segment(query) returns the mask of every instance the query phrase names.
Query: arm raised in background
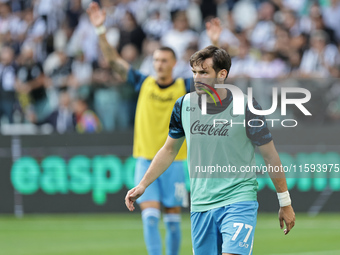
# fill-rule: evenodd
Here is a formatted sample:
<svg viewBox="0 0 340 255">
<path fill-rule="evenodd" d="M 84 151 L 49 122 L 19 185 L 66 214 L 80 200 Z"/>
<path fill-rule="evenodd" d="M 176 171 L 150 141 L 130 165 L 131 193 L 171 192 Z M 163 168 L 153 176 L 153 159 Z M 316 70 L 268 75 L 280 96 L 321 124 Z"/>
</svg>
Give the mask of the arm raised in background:
<svg viewBox="0 0 340 255">
<path fill-rule="evenodd" d="M 103 24 L 104 24 L 106 18 L 106 14 L 105 10 L 100 8 L 97 2 L 92 2 L 87 9 L 87 13 L 92 24 L 96 29 L 99 36 L 99 44 L 104 58 L 109 63 L 111 68 L 120 75 L 125 82 L 127 79 L 127 74 L 130 67 L 129 63 L 122 59 L 115 48 L 111 46 L 108 42 L 106 38 L 105 28 Z"/>
<path fill-rule="evenodd" d="M 288 205 L 280 206 L 279 215 L 280 226 L 282 230 L 284 226 L 284 221 L 286 224 L 286 228 L 284 231 L 285 234 L 288 234 L 290 230 L 294 227 L 295 223 L 295 214 L 293 209 L 290 204 L 290 200 L 286 181 L 285 174 L 281 166 L 282 166 L 279 156 L 275 148 L 273 141 L 258 147 L 262 156 L 263 156 L 265 162 L 268 169 L 268 172 L 271 179 L 279 196 L 282 194 L 282 196 L 287 196 L 286 201 L 288 198 L 289 202 Z M 280 169 L 282 170 L 277 172 L 269 171 L 270 168 L 274 169 L 276 166 L 276 169 Z"/>
<path fill-rule="evenodd" d="M 178 139 L 173 139 L 169 135 L 164 145 L 157 153 L 151 163 L 149 168 L 145 174 L 143 178 L 137 186 L 127 192 L 125 199 L 125 203 L 128 209 L 132 211 L 135 209 L 133 205 L 136 200 L 144 193 L 145 189 L 163 173 L 171 164 L 174 160 L 178 153 L 184 141 L 185 137 L 182 137 Z"/>
<path fill-rule="evenodd" d="M 206 25 L 206 31 L 209 38 L 214 46 L 219 47 L 219 41 L 222 30 L 222 28 L 221 23 L 219 18 L 214 18 L 204 24 Z"/>
</svg>

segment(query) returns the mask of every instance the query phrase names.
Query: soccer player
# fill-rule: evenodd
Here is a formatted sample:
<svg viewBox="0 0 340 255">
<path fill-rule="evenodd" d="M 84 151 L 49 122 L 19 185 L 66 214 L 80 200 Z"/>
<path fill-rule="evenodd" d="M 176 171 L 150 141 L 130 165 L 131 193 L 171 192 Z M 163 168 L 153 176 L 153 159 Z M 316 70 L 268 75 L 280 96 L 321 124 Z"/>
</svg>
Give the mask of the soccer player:
<svg viewBox="0 0 340 255">
<path fill-rule="evenodd" d="M 170 120 L 172 109 L 177 99 L 190 91 L 190 83 L 192 79 L 172 78 L 172 71 L 176 63 L 176 57 L 174 51 L 167 47 L 161 47 L 154 52 L 153 62 L 157 77 L 145 76 L 135 70 L 124 60 L 120 57 L 116 49 L 110 46 L 106 39 L 104 23 L 106 17 L 105 10 L 101 10 L 96 2 L 92 2 L 87 10 L 90 20 L 99 36 L 99 42 L 103 55 L 110 64 L 113 70 L 119 73 L 123 79 L 132 84 L 139 93 L 135 119 L 133 155 L 137 159 L 135 173 L 136 185 L 140 182 L 155 155 L 165 142 L 168 134 L 168 124 Z M 145 242 L 149 255 L 162 255 L 161 239 L 158 226 L 162 204 L 165 212 L 163 219 L 167 230 L 166 241 L 166 255 L 173 255 L 178 254 L 180 246 L 181 235 L 180 230 L 180 208 L 186 198 L 184 167 L 183 161 L 186 157 L 186 145 L 179 149 L 173 162 L 166 167 L 170 170 L 148 186 L 144 194 L 137 201 L 141 207 Z M 215 19 L 207 24 L 207 31 L 212 43 L 216 44 L 221 31 L 219 20 Z"/>
<path fill-rule="evenodd" d="M 134 210 L 134 201 L 143 194 L 145 189 L 166 170 L 176 156 L 185 138 L 188 146 L 188 157 L 191 191 L 191 226 L 193 250 L 195 255 L 218 254 L 230 255 L 235 254 L 251 254 L 252 252 L 258 205 L 256 173 L 242 173 L 242 168 L 255 166 L 254 147 L 258 147 L 268 167 L 280 167 L 281 163 L 270 134 L 264 116 L 254 115 L 249 109 L 246 95 L 242 95 L 244 99 L 245 115 L 233 115 L 233 96 L 230 90 L 223 88 L 218 88 L 214 85 L 225 83 L 231 66 L 231 59 L 226 51 L 214 46 L 209 46 L 192 55 L 190 62 L 192 68 L 196 91 L 185 95 L 177 100 L 172 113 L 168 137 L 163 147 L 158 151 L 146 173 L 138 185 L 129 191 L 125 198 L 126 205 L 130 211 Z M 284 172 L 280 171 L 276 173 L 271 172 L 270 176 L 277 192 L 280 206 L 279 217 L 281 229 L 286 225 L 285 234 L 289 233 L 295 223 L 295 215 L 292 207 Z M 206 114 L 202 115 L 201 108 L 205 107 L 202 103 L 204 94 L 206 99 Z M 257 102 L 253 99 L 254 108 L 261 109 Z M 214 120 L 219 120 L 222 124 L 215 125 Z M 224 171 L 217 171 L 219 165 L 220 169 L 225 165 Z M 213 101 L 222 101 L 215 106 Z M 248 122 L 256 119 L 255 123 L 248 124 Z M 237 171 L 227 171 L 231 167 Z M 261 128 L 259 122 L 265 123 Z"/>
</svg>

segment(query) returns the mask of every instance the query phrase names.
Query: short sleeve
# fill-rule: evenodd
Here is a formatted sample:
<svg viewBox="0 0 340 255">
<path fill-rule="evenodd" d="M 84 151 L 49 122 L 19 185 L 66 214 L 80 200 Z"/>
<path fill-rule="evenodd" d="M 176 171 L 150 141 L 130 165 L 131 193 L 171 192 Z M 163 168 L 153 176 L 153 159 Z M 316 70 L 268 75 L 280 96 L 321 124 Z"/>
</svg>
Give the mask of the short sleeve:
<svg viewBox="0 0 340 255">
<path fill-rule="evenodd" d="M 261 115 L 256 115 L 249 110 L 248 104 L 247 103 L 246 114 L 246 132 L 248 137 L 252 142 L 254 145 L 259 146 L 266 144 L 272 141 L 272 136 L 267 126 L 267 124 L 265 116 Z M 262 110 L 262 108 L 254 98 L 253 99 L 253 104 L 254 108 L 258 110 Z M 256 118 L 256 121 L 252 121 L 249 123 L 253 126 L 248 125 L 249 120 L 255 120 Z"/>
<path fill-rule="evenodd" d="M 148 76 L 144 75 L 138 71 L 131 67 L 130 68 L 128 72 L 127 78 L 127 82 L 132 84 L 135 89 L 135 91 L 140 91 L 142 83 L 143 83 Z"/>
<path fill-rule="evenodd" d="M 178 99 L 177 100 L 174 106 L 171 116 L 169 128 L 169 135 L 171 138 L 178 139 L 184 136 L 185 136 L 184 130 L 182 125 L 181 116 L 181 112 L 182 104 L 184 97 L 185 96 L 183 96 Z"/>
<path fill-rule="evenodd" d="M 184 81 L 187 94 L 188 93 L 192 92 L 191 91 L 191 83 L 193 86 L 193 78 L 188 78 L 184 79 Z"/>
</svg>

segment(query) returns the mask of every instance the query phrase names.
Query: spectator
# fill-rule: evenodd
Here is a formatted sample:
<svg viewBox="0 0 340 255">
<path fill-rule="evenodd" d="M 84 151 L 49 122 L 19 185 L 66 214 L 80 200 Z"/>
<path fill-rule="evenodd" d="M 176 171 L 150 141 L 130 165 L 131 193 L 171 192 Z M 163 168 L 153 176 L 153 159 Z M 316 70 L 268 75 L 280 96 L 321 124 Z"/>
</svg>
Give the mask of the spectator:
<svg viewBox="0 0 340 255">
<path fill-rule="evenodd" d="M 46 40 L 45 42 L 47 31 L 47 26 L 45 20 L 41 17 L 34 18 L 33 7 L 25 10 L 24 14 L 24 18 L 20 25 L 19 31 L 20 36 L 23 40 L 23 44 L 30 44 L 31 48 L 34 44 L 35 58 L 41 62 L 45 59 L 47 55 L 46 46 Z"/>
<path fill-rule="evenodd" d="M 229 13 L 233 14 L 227 16 L 229 22 L 233 24 L 235 29 L 243 30 L 247 30 L 252 28 L 255 27 L 256 23 L 258 19 L 258 14 L 254 1 L 244 1 L 234 0 L 230 0 L 225 3 L 228 5 Z M 247 13 L 247 15 L 243 14 Z"/>
<path fill-rule="evenodd" d="M 53 44 L 54 50 L 61 51 L 65 51 L 66 53 L 67 46 L 73 34 L 74 30 L 69 25 L 66 21 L 64 21 L 54 34 L 53 37 Z"/>
<path fill-rule="evenodd" d="M 340 40 L 340 25 L 339 27 L 340 21 L 340 0 L 331 0 L 331 5 L 326 7 L 322 8 L 322 14 L 324 21 L 325 25 L 335 31 L 336 36 L 338 43 Z"/>
<path fill-rule="evenodd" d="M 175 51 L 177 60 L 182 58 L 185 51 L 191 43 L 194 43 L 198 38 L 198 34 L 197 34 L 189 28 L 188 23 L 188 22 L 185 11 L 178 11 L 173 14 L 173 28 L 170 30 L 162 37 L 161 42 L 164 46 L 167 46 L 171 48 Z"/>
<path fill-rule="evenodd" d="M 73 108 L 76 118 L 76 131 L 79 133 L 97 133 L 101 131 L 101 124 L 98 117 L 97 116 L 93 111 L 89 109 L 87 102 L 83 99 L 79 98 L 73 102 Z"/>
<path fill-rule="evenodd" d="M 299 78 L 299 69 L 301 62 L 301 53 L 298 51 L 291 50 L 289 53 L 288 58 L 288 72 L 290 77 L 295 78 Z"/>
<path fill-rule="evenodd" d="M 189 45 L 184 54 L 182 58 L 178 60 L 174 69 L 173 70 L 173 77 L 177 78 L 181 77 L 186 78 L 191 78 L 192 76 L 192 69 L 189 63 L 190 58 L 198 49 L 197 44 L 193 43 L 190 45 Z"/>
<path fill-rule="evenodd" d="M 249 42 L 241 42 L 240 47 L 239 46 L 237 55 L 232 59 L 232 65 L 229 76 L 231 78 L 240 78 L 249 77 L 249 73 L 250 74 L 252 69 L 255 68 L 255 67 L 257 63 L 256 59 L 252 56 L 251 56 L 249 52 L 250 48 Z"/>
<path fill-rule="evenodd" d="M 74 78 L 74 83 L 72 84 L 74 88 L 77 88 L 85 85 L 89 85 L 92 75 L 93 69 L 91 64 L 85 61 L 85 56 L 83 52 L 78 52 L 76 56 L 71 65 L 72 75 Z"/>
<path fill-rule="evenodd" d="M 317 15 L 312 18 L 312 22 L 313 30 L 322 30 L 327 33 L 328 38 L 329 42 L 335 44 L 337 43 L 335 34 L 334 30 L 325 26 L 323 18 L 321 15 Z"/>
<path fill-rule="evenodd" d="M 298 36 L 294 37 L 290 39 L 290 45 L 294 51 L 299 51 L 301 55 L 304 51 L 308 49 L 309 39 L 309 35 L 303 33 Z"/>
<path fill-rule="evenodd" d="M 136 20 L 132 13 L 128 12 L 126 12 L 126 13 L 123 20 L 124 21 L 122 26 L 120 26 L 120 37 L 118 51 L 121 53 L 122 50 L 125 45 L 129 44 L 133 44 L 137 48 L 139 52 L 141 52 L 143 39 L 145 38 L 145 35 L 141 27 L 138 25 Z"/>
<path fill-rule="evenodd" d="M 52 85 L 53 87 L 57 89 L 62 87 L 67 86 L 67 80 L 72 71 L 72 60 L 67 56 L 65 52 L 61 51 L 56 51 L 52 53 L 46 58 L 46 59 L 43 66 L 44 73 L 51 79 Z"/>
<path fill-rule="evenodd" d="M 48 34 L 52 34 L 57 28 L 62 19 L 65 17 L 64 11 L 63 6 L 64 8 L 64 0 L 35 0 L 34 3 L 34 13 L 35 15 L 40 17 L 45 21 L 46 25 L 46 30 Z"/>
<path fill-rule="evenodd" d="M 15 85 L 15 75 L 14 56 L 14 52 L 12 48 L 8 47 L 3 47 L 1 50 L 0 74 L 0 124 L 2 116 L 6 116 L 9 123 L 13 123 L 13 115 L 14 107 L 16 102 Z"/>
<path fill-rule="evenodd" d="M 316 17 L 320 16 L 321 14 L 321 9 L 318 3 L 316 2 L 312 2 L 312 3 L 308 9 L 308 16 L 302 16 L 300 20 L 300 26 L 302 31 L 307 34 L 312 33 L 310 32 L 314 29 L 312 24 L 312 20 Z M 310 2 L 309 0 L 308 3 Z"/>
<path fill-rule="evenodd" d="M 46 90 L 45 77 L 41 63 L 34 60 L 34 54 L 33 47 L 26 45 L 22 50 L 19 61 L 20 63 L 16 75 L 17 78 L 16 83 L 16 87 L 20 94 L 22 99 L 26 98 L 31 105 L 36 116 L 37 121 L 41 121 L 47 117 L 51 113 L 51 109 L 49 101 L 47 95 Z M 25 108 L 29 105 L 24 103 L 23 108 Z"/>
<path fill-rule="evenodd" d="M 72 30 L 74 30 L 77 26 L 79 22 L 80 17 L 83 12 L 83 10 L 81 4 L 81 0 L 72 0 L 74 1 L 69 1 L 68 6 L 66 13 L 67 22 Z"/>
<path fill-rule="evenodd" d="M 277 56 L 276 52 L 270 49 L 265 49 L 267 50 L 263 50 L 261 60 L 254 66 L 250 72 L 250 74 L 252 78 L 277 78 L 281 77 L 286 74 L 286 66 L 284 62 L 280 59 Z"/>
<path fill-rule="evenodd" d="M 0 42 L 3 44 L 10 44 L 12 41 L 12 36 L 13 30 L 18 23 L 19 23 L 19 19 L 14 15 L 13 15 L 11 11 L 11 7 L 9 2 L 4 2 L 6 3 L 0 3 Z"/>
<path fill-rule="evenodd" d="M 171 28 L 171 22 L 165 18 L 161 17 L 161 12 L 158 10 L 153 10 L 149 15 L 149 17 L 145 22 L 143 25 L 143 30 L 149 39 L 153 39 L 158 40 Z"/>
<path fill-rule="evenodd" d="M 120 80 L 119 75 L 115 75 L 115 73 L 110 72 L 110 69 L 107 63 L 101 59 L 99 60 L 98 66 L 94 69 L 92 79 L 92 84 L 95 88 L 94 101 L 94 108 L 102 124 L 104 130 L 111 132 L 117 129 L 119 125 L 119 111 L 121 107 L 120 103 L 121 101 L 121 96 L 117 87 L 117 84 L 113 84 L 113 80 Z"/>
<path fill-rule="evenodd" d="M 260 49 L 265 48 L 272 47 L 275 41 L 274 39 L 275 27 L 273 20 L 275 9 L 272 3 L 268 2 L 265 2 L 261 4 L 259 11 L 258 17 L 258 21 L 253 30 L 251 33 L 250 40 L 253 46 Z"/>
<path fill-rule="evenodd" d="M 130 13 L 137 19 L 139 23 L 142 19 L 143 20 L 145 12 L 140 10 L 145 8 L 147 4 L 141 2 L 141 0 L 137 1 L 133 0 L 119 0 L 112 13 L 110 9 L 110 11 L 106 21 L 106 25 L 111 26 L 123 27 L 124 17 L 128 11 Z M 109 2 L 109 0 L 102 0 L 103 2 L 103 8 L 104 6 L 107 8 L 111 5 L 112 7 L 112 3 Z"/>
<path fill-rule="evenodd" d="M 62 90 L 59 95 L 59 103 L 58 108 L 51 113 L 45 120 L 44 120 L 35 124 L 40 125 L 48 123 L 52 125 L 54 129 L 57 133 L 62 134 L 75 131 L 76 121 L 76 117 L 72 110 L 71 99 L 69 94 L 66 90 Z"/>
<path fill-rule="evenodd" d="M 167 3 L 167 7 L 170 12 L 183 11 L 188 9 L 190 2 L 189 0 L 180 0 L 182 1 L 174 0 L 168 0 Z"/>
<path fill-rule="evenodd" d="M 137 48 L 134 44 L 130 43 L 131 44 L 127 44 L 122 48 L 121 53 L 122 58 L 132 65 L 134 68 L 138 68 L 140 63 L 139 58 L 140 57 L 139 52 Z"/>
<path fill-rule="evenodd" d="M 32 6 L 32 0 L 13 0 L 9 1 L 11 2 L 11 7 L 13 12 L 20 12 L 29 7 Z"/>
<path fill-rule="evenodd" d="M 310 41 L 311 46 L 308 50 L 304 52 L 301 63 L 300 68 L 301 75 L 304 77 L 329 77 L 337 68 L 340 62 L 340 57 L 339 52 L 336 46 L 327 43 L 328 39 L 327 35 L 323 30 L 313 31 Z"/>
<path fill-rule="evenodd" d="M 291 10 L 284 10 L 283 13 L 283 27 L 287 29 L 292 37 L 295 37 L 301 34 L 301 30 L 298 18 L 297 17 L 295 12 Z"/>
<path fill-rule="evenodd" d="M 327 97 L 327 101 L 328 105 L 326 109 L 326 119 L 330 122 L 339 124 L 340 122 L 340 86 L 339 82 L 336 82 L 329 90 Z"/>
<path fill-rule="evenodd" d="M 207 17 L 212 16 L 214 17 L 217 16 L 217 9 L 218 1 L 205 0 L 201 0 L 200 9 L 202 14 L 202 18 L 204 21 Z"/>
<path fill-rule="evenodd" d="M 210 44 L 205 30 L 201 31 L 204 18 L 208 19 L 213 13 L 221 17 L 224 26 L 219 43 L 220 47 L 227 49 L 231 56 L 234 56 L 230 76 L 234 78 L 233 82 L 243 89 L 251 85 L 261 92 L 261 87 L 252 85 L 257 81 L 249 78 L 263 78 L 263 90 L 271 85 L 266 79 L 285 76 L 297 78 L 308 77 L 339 78 L 340 74 L 340 0 L 319 0 L 315 1 L 299 0 L 267 0 L 245 1 L 241 0 L 215 1 L 195 1 L 121 0 L 99 0 L 108 15 L 105 24 L 107 28 L 107 38 L 110 44 L 118 48 L 123 58 L 146 75 L 153 75 L 152 52 L 162 44 L 174 48 L 177 55 L 177 64 L 173 71 L 173 77 L 192 75 L 187 62 L 188 58 L 196 48 L 200 49 Z M 95 63 L 101 62 L 98 49 L 98 37 L 83 10 L 91 0 L 26 0 L 0 1 L 0 119 L 13 123 L 13 107 L 20 105 L 25 113 L 29 110 L 33 111 L 37 122 L 44 121 L 59 104 L 58 90 L 67 86 L 71 98 L 79 96 L 86 99 L 90 109 L 94 109 L 100 118 L 104 130 L 111 131 L 133 125 L 128 116 L 132 116 L 131 110 L 136 103 L 135 95 L 123 86 L 119 86 L 122 81 L 115 73 L 108 72 L 106 68 L 107 64 L 101 64 L 94 69 Z M 123 114 L 115 113 L 118 108 Z M 219 4 L 218 11 L 215 4 Z"/>
<path fill-rule="evenodd" d="M 308 0 L 298 0 L 300 1 L 292 0 L 283 0 L 283 5 L 284 7 L 292 10 L 297 13 L 302 13 L 304 6 L 305 8 L 306 2 Z"/>
<path fill-rule="evenodd" d="M 69 56 L 76 56 L 80 50 L 84 53 L 85 61 L 91 63 L 98 59 L 98 52 L 97 50 L 98 38 L 94 30 L 89 21 L 87 14 L 83 13 L 79 21 L 78 25 L 72 35 L 67 45 L 67 49 L 66 51 Z"/>
<path fill-rule="evenodd" d="M 289 56 L 289 52 L 291 51 L 291 37 L 289 31 L 285 28 L 280 26 L 276 26 L 276 40 L 274 45 L 274 49 L 277 53 L 278 57 L 285 61 L 288 60 Z"/>
<path fill-rule="evenodd" d="M 15 49 L 15 52 L 18 52 L 19 48 L 19 44 L 14 41 L 15 37 L 15 30 L 18 26 L 20 22 L 20 20 L 17 16 L 13 14 L 11 10 L 10 3 L 8 2 L 6 3 L 0 3 L 0 45 L 9 45 Z"/>
</svg>

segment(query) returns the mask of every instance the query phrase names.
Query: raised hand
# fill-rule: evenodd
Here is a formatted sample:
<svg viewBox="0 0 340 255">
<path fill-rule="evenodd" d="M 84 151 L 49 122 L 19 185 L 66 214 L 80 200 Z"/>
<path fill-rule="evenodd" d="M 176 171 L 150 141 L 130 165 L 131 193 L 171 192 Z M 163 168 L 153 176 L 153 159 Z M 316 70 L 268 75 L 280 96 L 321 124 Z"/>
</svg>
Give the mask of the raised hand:
<svg viewBox="0 0 340 255">
<path fill-rule="evenodd" d="M 206 30 L 207 34 L 211 41 L 213 45 L 218 46 L 219 39 L 222 31 L 222 28 L 221 23 L 219 18 L 214 18 L 207 22 L 206 23 Z"/>
<path fill-rule="evenodd" d="M 106 18 L 106 14 L 105 10 L 100 8 L 97 2 L 91 2 L 87 10 L 87 13 L 91 22 L 93 26 L 98 27 L 99 27 L 104 24 Z"/>
</svg>

